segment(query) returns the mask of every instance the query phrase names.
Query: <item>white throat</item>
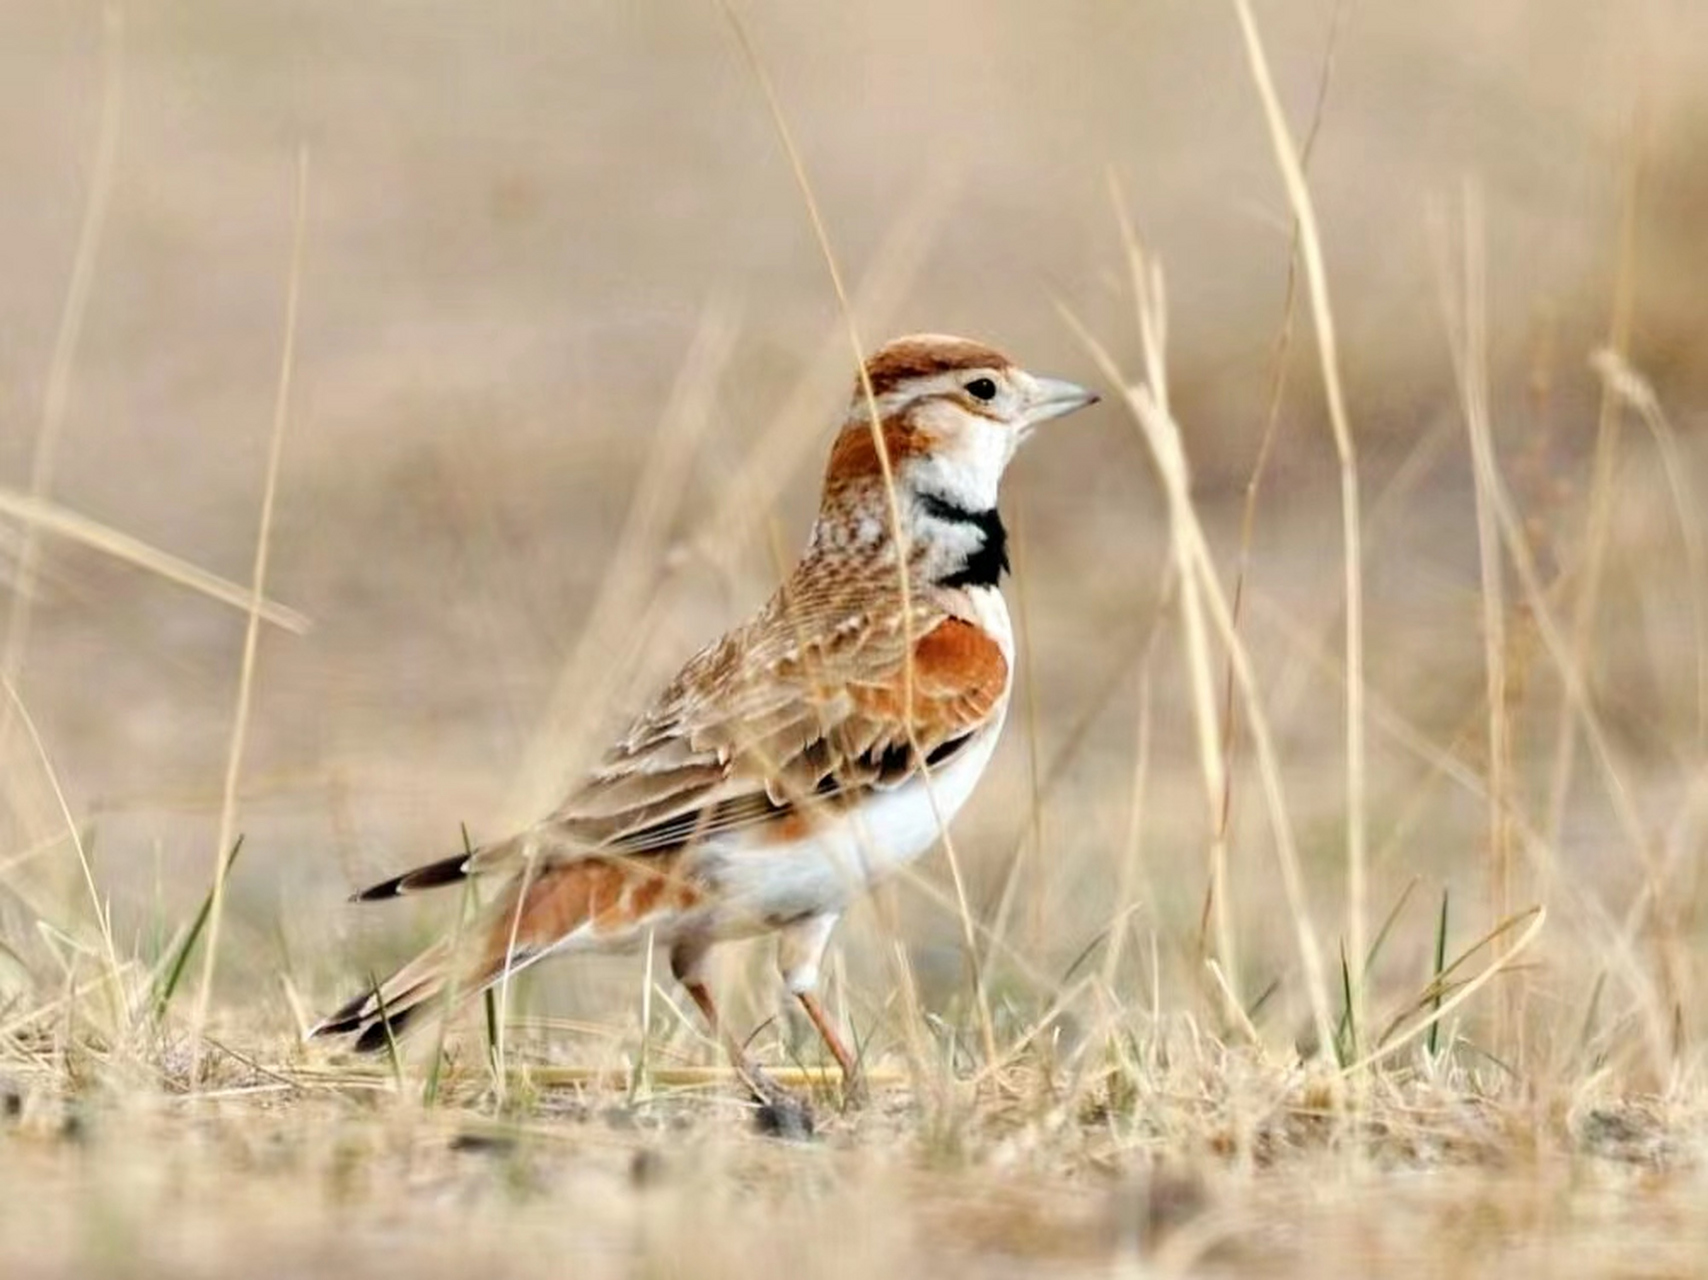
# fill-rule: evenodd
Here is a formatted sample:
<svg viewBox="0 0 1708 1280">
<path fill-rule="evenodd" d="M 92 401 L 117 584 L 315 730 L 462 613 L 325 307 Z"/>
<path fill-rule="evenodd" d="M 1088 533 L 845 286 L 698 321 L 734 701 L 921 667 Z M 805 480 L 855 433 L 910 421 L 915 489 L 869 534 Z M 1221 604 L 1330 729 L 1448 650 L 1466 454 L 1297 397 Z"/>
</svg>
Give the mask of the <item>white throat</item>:
<svg viewBox="0 0 1708 1280">
<path fill-rule="evenodd" d="M 934 494 L 966 510 L 988 510 L 996 507 L 1000 481 L 1015 451 L 1016 434 L 1002 426 L 976 417 L 947 402 L 929 402 L 917 409 L 922 427 L 936 437 L 939 444 L 927 455 L 908 460 L 906 481 L 915 491 Z"/>
</svg>

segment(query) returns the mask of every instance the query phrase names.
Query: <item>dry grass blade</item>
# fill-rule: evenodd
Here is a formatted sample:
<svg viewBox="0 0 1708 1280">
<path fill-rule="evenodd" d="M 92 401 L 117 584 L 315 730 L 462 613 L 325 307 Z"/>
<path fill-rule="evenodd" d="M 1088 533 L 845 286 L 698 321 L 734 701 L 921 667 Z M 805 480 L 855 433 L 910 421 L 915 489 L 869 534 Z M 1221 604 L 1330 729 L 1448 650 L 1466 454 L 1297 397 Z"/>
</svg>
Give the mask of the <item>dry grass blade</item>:
<svg viewBox="0 0 1708 1280">
<path fill-rule="evenodd" d="M 1281 321 L 1272 348 L 1269 392 L 1262 433 L 1245 487 L 1231 606 L 1236 625 L 1241 621 L 1244 595 L 1251 566 L 1259 498 L 1279 432 L 1282 406 L 1291 362 L 1300 268 L 1300 223 L 1295 215 L 1290 231 Z M 1341 31 L 1348 6 L 1347 0 L 1335 0 L 1311 117 L 1299 155 L 1301 170 L 1307 168 L 1326 113 L 1325 109 Z M 1223 678 L 1222 754 L 1231 762 L 1235 749 L 1236 734 L 1234 677 L 1230 667 Z M 1228 906 L 1219 899 L 1213 903 L 1218 952 L 1228 968 L 1237 968 L 1232 948 L 1234 931 Z M 1225 860 L 1233 809 L 1234 770 L 1230 767 L 1225 771 L 1216 840 Z M 1232 978 L 1224 974 L 1219 982 L 1222 990 L 1238 999 Z M 1226 892 L 1225 866 L 1221 867 L 1224 897 Z"/>
<path fill-rule="evenodd" d="M 451 1014 L 459 1005 L 461 998 L 459 979 L 463 970 L 461 966 L 469 934 L 468 923 L 479 911 L 479 878 L 471 875 L 465 881 L 451 935 L 449 947 L 451 977 L 446 986 L 443 1002 L 443 1012 L 437 1021 L 427 1078 L 423 1087 L 423 1105 L 430 1108 L 437 1104 Z M 465 825 L 461 833 L 465 856 L 472 857 L 475 851 Z"/>
<path fill-rule="evenodd" d="M 1253 77 L 1262 100 L 1274 150 L 1298 224 L 1326 399 L 1339 465 L 1340 478 L 1346 618 L 1347 924 L 1350 954 L 1361 958 L 1366 951 L 1364 918 L 1367 894 L 1364 627 L 1360 499 L 1356 451 L 1345 408 L 1338 364 L 1338 350 L 1315 209 L 1299 158 L 1277 96 L 1261 40 L 1247 0 L 1235 0 Z M 1353 974 L 1354 1002 L 1363 1003 L 1363 974 Z"/>
<path fill-rule="evenodd" d="M 1600 607 L 1600 596 L 1612 523 L 1615 482 L 1623 424 L 1621 400 L 1611 384 L 1604 383 L 1598 419 L 1591 480 L 1589 512 L 1571 622 L 1569 655 L 1580 684 L 1588 664 Z M 1607 349 L 1623 360 L 1630 344 L 1634 318 L 1639 218 L 1645 165 L 1644 112 L 1640 104 L 1631 130 L 1622 187 L 1613 291 L 1608 318 Z M 1573 706 L 1563 702 L 1559 709 L 1549 791 L 1548 832 L 1551 844 L 1559 844 L 1575 770 L 1579 718 Z"/>
<path fill-rule="evenodd" d="M 251 609 L 245 635 L 224 782 L 213 883 L 199 988 L 192 1025 L 191 1044 L 196 1047 L 191 1083 L 193 1090 L 200 1085 L 202 1061 L 200 1042 L 205 1028 L 217 960 L 229 863 L 227 852 L 234 844 L 238 787 L 246 744 L 261 619 L 258 610 Z M 309 188 L 309 156 L 305 145 L 297 155 L 293 225 L 279 370 L 252 579 L 253 598 L 259 601 L 264 594 L 269 559 L 276 493 L 286 424 L 289 418 L 291 382 L 297 338 Z"/>
<path fill-rule="evenodd" d="M 1703 510 L 1690 478 L 1690 469 L 1679 442 L 1678 434 L 1662 409 L 1652 385 L 1613 348 L 1604 348 L 1592 354 L 1590 364 L 1606 387 L 1638 415 L 1652 434 L 1666 479 L 1685 559 L 1695 656 L 1696 751 L 1708 751 L 1708 596 L 1708 563 L 1700 517 Z"/>
<path fill-rule="evenodd" d="M 289 1063 L 276 1065 L 272 1070 L 294 1082 L 332 1084 L 341 1088 L 366 1085 L 394 1088 L 398 1079 L 389 1064 L 381 1065 Z M 528 1084 L 542 1088 L 600 1088 L 627 1092 L 634 1086 L 634 1073 L 628 1069 L 531 1063 L 525 1068 Z M 655 1087 L 693 1089 L 724 1087 L 743 1082 L 740 1073 L 729 1066 L 650 1066 L 646 1079 Z M 767 1077 L 786 1087 L 813 1087 L 825 1084 L 823 1069 L 784 1064 L 766 1067 Z M 908 1084 L 907 1073 L 891 1068 L 872 1068 L 867 1073 L 868 1082 L 879 1089 Z M 446 1081 L 447 1085 L 461 1082 L 454 1077 Z"/>
<path fill-rule="evenodd" d="M 692 536 L 702 556 L 718 565 L 730 563 L 735 548 L 750 542 L 810 453 L 821 446 L 819 437 L 801 430 L 801 424 L 821 411 L 827 401 L 847 395 L 849 341 L 840 314 L 818 342 L 800 377 L 729 479 L 719 503 Z M 946 217 L 956 184 L 946 171 L 934 174 L 896 218 L 855 288 L 851 311 L 872 325 L 888 322 L 915 281 Z"/>
<path fill-rule="evenodd" d="M 1451 751 L 1434 744 L 1428 735 L 1379 698 L 1370 700 L 1371 724 L 1396 746 L 1422 763 L 1427 770 L 1413 801 L 1394 823 L 1376 858 L 1384 862 L 1404 846 L 1429 808 L 1429 789 L 1436 780 L 1445 779 L 1487 808 L 1490 794 L 1485 777 Z M 1609 960 L 1620 977 L 1629 984 L 1652 1016 L 1658 1010 L 1639 955 L 1633 931 L 1642 900 L 1633 906 L 1632 916 L 1622 923 L 1612 917 L 1592 886 L 1567 877 L 1553 884 L 1551 892 L 1576 914 L 1575 925 L 1590 930 L 1590 945 Z M 1325 676 L 1338 682 L 1342 678 L 1338 667 L 1309 632 L 1272 601 L 1257 593 L 1251 599 L 1269 624 L 1277 628 Z M 1540 880 L 1546 880 L 1556 852 L 1516 806 L 1508 811 L 1509 831 Z M 1479 705 L 1456 738 L 1466 738 L 1487 718 L 1487 708 Z"/>
<path fill-rule="evenodd" d="M 1481 585 L 1486 694 L 1488 765 L 1487 806 L 1490 898 L 1492 917 L 1498 921 L 1510 915 L 1512 807 L 1516 799 L 1510 788 L 1511 732 L 1508 713 L 1506 608 L 1499 529 L 1486 486 L 1474 486 Z M 1467 187 L 1464 199 L 1464 241 L 1458 306 L 1448 299 L 1444 305 L 1468 439 L 1492 439 L 1488 397 L 1486 298 L 1481 205 L 1474 190 Z M 1507 1005 L 1518 1005 L 1518 1000 L 1502 1001 L 1493 1039 L 1496 1046 L 1504 1045 Z"/>
<path fill-rule="evenodd" d="M 641 647 L 628 643 L 655 587 L 671 526 L 687 493 L 698 446 L 712 420 L 718 384 L 732 354 L 739 329 L 739 314 L 727 303 L 707 306 L 679 373 L 597 593 L 583 615 L 585 619 L 524 758 L 538 763 L 523 771 L 525 780 L 549 770 L 555 783 L 564 763 L 554 755 L 572 715 L 589 721 L 602 693 L 622 686 L 612 669 L 637 658 Z M 525 781 L 520 790 L 533 790 L 531 781 Z"/>
<path fill-rule="evenodd" d="M 1262 788 L 1317 1035 L 1318 1053 L 1331 1053 L 1334 1038 L 1326 971 L 1310 915 L 1297 848 L 1286 802 L 1279 761 L 1250 660 L 1238 633 L 1192 502 L 1180 429 L 1149 385 L 1132 385 L 1106 350 L 1069 311 L 1064 316 L 1107 380 L 1119 389 L 1152 454 L 1166 494 L 1171 538 L 1184 546 L 1182 592 L 1188 577 L 1194 581 L 1229 657 L 1252 734 Z M 1154 315 L 1147 324 L 1146 359 L 1152 377 L 1162 377 L 1161 352 L 1155 338 L 1161 327 Z M 1211 739 L 1214 743 L 1214 693 L 1208 682 L 1208 651 L 1201 662 L 1210 709 Z M 1207 647 L 1207 638 L 1200 635 L 1194 643 Z"/>
<path fill-rule="evenodd" d="M 531 887 L 539 870 L 540 858 L 537 849 L 528 847 L 518 880 L 506 943 L 504 963 L 497 982 L 487 986 L 483 994 L 489 1050 L 488 1059 L 495 1097 L 501 1105 L 506 1100 L 509 1078 L 506 1054 L 507 1048 L 509 1000 L 513 980 L 521 967 L 516 962 L 521 923 Z M 388 1041 L 392 1032 L 381 1010 L 381 1020 L 386 1021 Z"/>
<path fill-rule="evenodd" d="M 1133 766 L 1131 776 L 1124 845 L 1115 900 L 1123 914 L 1136 910 L 1138 892 L 1144 883 L 1144 820 L 1147 812 L 1146 799 L 1152 764 L 1152 744 L 1154 659 L 1163 630 L 1160 619 L 1152 626 L 1141 652 Z M 1101 981 L 1104 989 L 1113 989 L 1124 953 L 1128 929 L 1118 928 L 1112 931 L 1110 943 L 1105 953 Z M 1147 900 L 1152 896 L 1145 884 Z M 1177 579 L 1170 574 L 1170 584 Z"/>
<path fill-rule="evenodd" d="M 1227 831 L 1221 810 L 1228 786 L 1224 736 L 1217 717 L 1213 658 L 1208 641 L 1199 578 L 1194 570 L 1191 539 L 1182 532 L 1185 523 L 1194 519 L 1189 508 L 1189 467 L 1177 433 L 1147 430 L 1140 424 L 1161 472 L 1170 505 L 1170 559 L 1180 592 L 1181 617 L 1199 767 L 1209 818 L 1210 891 L 1222 978 L 1235 1011 L 1240 1006 L 1237 956 L 1227 864 Z M 1162 274 L 1148 265 L 1118 187 L 1111 182 L 1111 194 L 1122 237 L 1142 340 L 1147 384 L 1162 417 L 1168 414 L 1166 371 L 1166 314 Z M 1186 502 L 1186 510 L 1176 511 L 1176 502 Z"/>
<path fill-rule="evenodd" d="M 1228 1018 L 1248 1044 L 1262 1045 L 1262 1038 L 1220 963 L 1212 957 L 1206 960 L 1206 969 L 1222 995 Z"/>
<path fill-rule="evenodd" d="M 1653 989 L 1655 976 L 1636 957 L 1635 939 L 1642 920 L 1664 898 L 1668 867 L 1657 855 L 1636 796 L 1588 690 L 1581 652 L 1557 618 L 1515 504 L 1503 478 L 1486 417 L 1467 415 L 1475 483 L 1498 531 L 1541 643 L 1562 682 L 1562 705 L 1569 709 L 1597 764 L 1618 827 L 1643 871 L 1642 886 L 1617 933 L 1602 942 L 1620 959 L 1643 1003 L 1648 1041 L 1657 1071 L 1663 1069 L 1671 1037 L 1665 1023 L 1678 979 L 1666 966 L 1673 949 L 1662 938 L 1660 992 Z M 1554 886 L 1556 840 L 1544 839 L 1527 844 L 1541 876 L 1540 892 L 1544 899 Z M 1593 919 L 1599 920 L 1605 912 L 1598 902 L 1583 900 Z M 1450 334 L 1459 327 L 1448 304 Z"/>
<path fill-rule="evenodd" d="M 1617 760 L 1601 720 L 1592 703 L 1581 666 L 1567 634 L 1557 622 L 1513 499 L 1502 477 L 1486 420 L 1470 419 L 1475 482 L 1485 490 L 1488 507 L 1493 516 L 1546 650 L 1560 673 L 1568 704 L 1591 746 L 1603 774 L 1606 789 L 1623 832 L 1646 867 L 1654 867 L 1649 836 L 1631 788 Z"/>
<path fill-rule="evenodd" d="M 95 159 L 65 302 L 50 359 L 41 419 L 36 437 L 27 492 L 0 488 L 0 512 L 24 525 L 0 670 L 16 677 L 26 649 L 39 564 L 41 535 L 45 533 L 75 541 L 246 611 L 252 604 L 244 589 L 118 531 L 50 501 L 69 398 L 72 373 L 93 286 L 94 272 L 112 190 L 124 90 L 124 30 L 121 10 L 113 6 L 106 11 L 102 105 Z M 300 633 L 308 628 L 304 616 L 269 601 L 260 605 L 266 621 Z"/>
<path fill-rule="evenodd" d="M 1410 1008 L 1393 1021 L 1378 1040 L 1377 1046 L 1364 1057 L 1345 1069 L 1348 1074 L 1362 1071 L 1391 1056 L 1437 1025 L 1449 1014 L 1469 1000 L 1496 977 L 1514 966 L 1516 960 L 1535 940 L 1546 922 L 1547 912 L 1539 904 L 1504 919 L 1435 976 Z M 1523 928 L 1509 946 L 1503 947 L 1489 965 L 1459 985 L 1444 1000 L 1441 995 L 1450 985 L 1451 975 L 1479 950 L 1499 943 L 1522 924 Z M 1411 1025 L 1401 1034 L 1395 1034 L 1404 1020 L 1427 1008 L 1428 1014 Z"/>
<path fill-rule="evenodd" d="M 44 502 L 53 485 L 75 359 L 92 289 L 97 255 L 111 195 L 123 98 L 123 24 L 120 10 L 115 6 L 105 9 L 103 88 L 98 138 L 89 192 L 79 233 L 63 311 L 50 358 L 42 415 L 36 436 L 27 498 L 33 503 Z M 40 524 L 28 521 L 19 557 L 0 669 L 9 679 L 17 676 L 26 649 L 40 550 Z"/>
<path fill-rule="evenodd" d="M 88 854 L 62 787 L 33 720 L 10 678 L 0 671 L 0 683 L 7 696 L 7 717 L 22 725 L 48 782 L 76 855 L 80 872 L 100 934 L 106 969 L 107 992 L 115 1017 L 123 1007 L 124 993 L 122 970 L 113 938 L 110 913 L 97 886 Z"/>
<path fill-rule="evenodd" d="M 306 615 L 274 601 L 253 595 L 248 589 L 122 532 L 51 502 L 0 487 L 0 514 L 17 519 L 30 528 L 48 532 L 89 547 L 246 613 L 253 612 L 261 621 L 296 634 L 306 634 L 311 624 Z"/>
</svg>

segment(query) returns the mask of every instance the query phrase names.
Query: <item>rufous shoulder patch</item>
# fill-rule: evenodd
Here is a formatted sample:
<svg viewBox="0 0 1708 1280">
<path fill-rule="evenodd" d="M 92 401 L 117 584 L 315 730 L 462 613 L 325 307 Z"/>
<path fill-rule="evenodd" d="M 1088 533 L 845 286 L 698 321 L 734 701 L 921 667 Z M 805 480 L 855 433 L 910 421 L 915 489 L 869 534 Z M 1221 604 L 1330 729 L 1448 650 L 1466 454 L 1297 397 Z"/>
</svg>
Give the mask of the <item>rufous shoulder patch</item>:
<svg viewBox="0 0 1708 1280">
<path fill-rule="evenodd" d="M 980 627 L 962 618 L 952 617 L 945 620 L 917 640 L 914 647 L 914 678 L 921 688 L 935 693 L 954 692 L 981 709 L 981 714 L 988 711 L 1002 695 L 1007 686 L 1008 664 L 1000 644 Z"/>
<path fill-rule="evenodd" d="M 863 713 L 898 722 L 909 715 L 913 730 L 923 741 L 940 742 L 975 728 L 991 713 L 1007 689 L 1008 663 L 998 642 L 975 624 L 953 616 L 941 622 L 914 641 L 912 666 L 913 692 L 911 712 L 907 706 L 907 669 L 899 665 L 879 684 L 856 686 L 852 691 Z"/>
</svg>

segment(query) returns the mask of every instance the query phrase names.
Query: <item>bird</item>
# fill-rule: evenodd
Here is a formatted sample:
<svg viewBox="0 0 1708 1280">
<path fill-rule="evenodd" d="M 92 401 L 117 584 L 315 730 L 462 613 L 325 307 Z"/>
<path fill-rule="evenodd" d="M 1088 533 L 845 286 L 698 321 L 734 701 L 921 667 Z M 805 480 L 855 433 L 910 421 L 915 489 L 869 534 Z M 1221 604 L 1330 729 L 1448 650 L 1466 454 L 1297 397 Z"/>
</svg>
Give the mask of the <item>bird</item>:
<svg viewBox="0 0 1708 1280">
<path fill-rule="evenodd" d="M 757 613 L 693 655 L 553 812 L 515 835 L 413 868 L 353 895 L 367 903 L 479 878 L 501 884 L 478 918 L 431 946 L 311 1028 L 309 1037 L 350 1037 L 357 1051 L 381 1050 L 431 1009 L 448 1009 L 553 953 L 618 949 L 652 940 L 668 948 L 670 967 L 762 1107 L 791 1103 L 728 1030 L 708 985 L 707 955 L 721 941 L 775 933 L 779 973 L 839 1066 L 848 1099 L 864 1093 L 860 1065 L 817 997 L 821 963 L 839 918 L 862 892 L 924 854 L 968 799 L 991 759 L 1006 719 L 1016 664 L 1015 637 L 999 581 L 1011 567 L 997 492 L 1007 466 L 1036 427 L 1095 403 L 1098 395 L 1070 381 L 1028 373 L 996 349 L 974 339 L 922 333 L 889 341 L 866 359 L 830 448 L 817 515 L 800 559 Z"/>
</svg>

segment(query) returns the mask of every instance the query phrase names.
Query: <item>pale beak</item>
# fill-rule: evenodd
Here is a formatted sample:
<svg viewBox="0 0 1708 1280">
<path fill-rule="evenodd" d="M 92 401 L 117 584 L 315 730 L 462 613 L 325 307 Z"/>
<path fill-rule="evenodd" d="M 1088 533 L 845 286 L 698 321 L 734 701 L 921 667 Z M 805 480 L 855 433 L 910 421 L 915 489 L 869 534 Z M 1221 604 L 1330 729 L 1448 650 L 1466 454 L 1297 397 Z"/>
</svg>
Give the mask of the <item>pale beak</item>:
<svg viewBox="0 0 1708 1280">
<path fill-rule="evenodd" d="M 1067 380 L 1033 375 L 1032 388 L 1024 414 L 1025 425 L 1029 428 L 1070 413 L 1098 402 L 1099 395 Z"/>
</svg>

